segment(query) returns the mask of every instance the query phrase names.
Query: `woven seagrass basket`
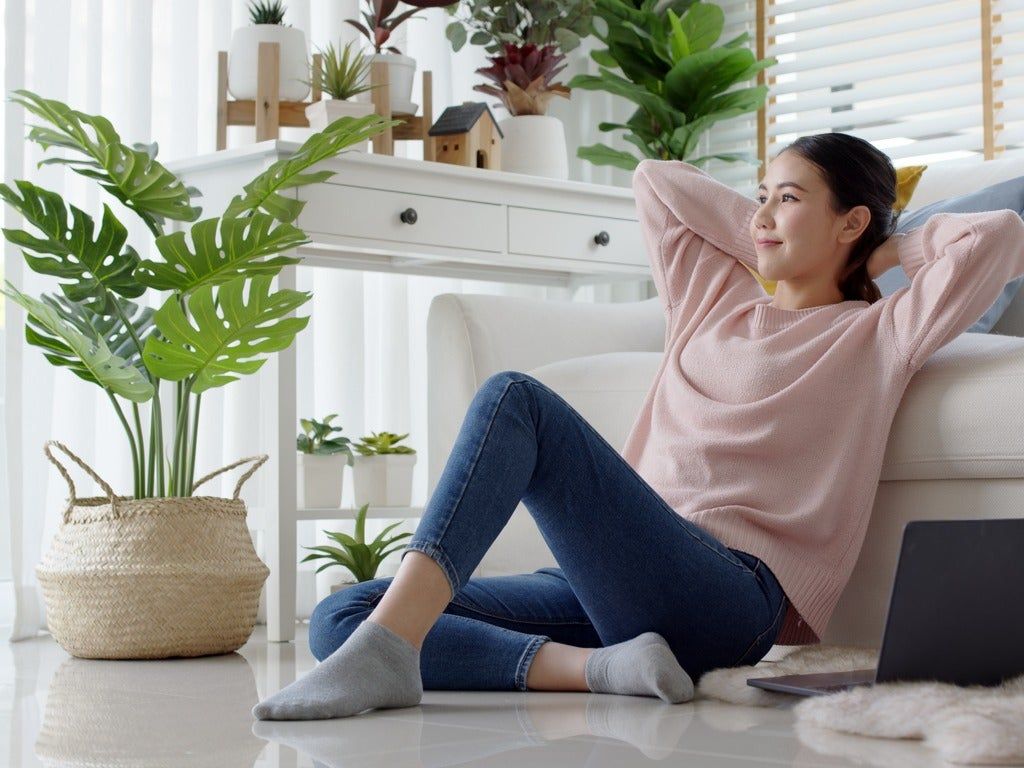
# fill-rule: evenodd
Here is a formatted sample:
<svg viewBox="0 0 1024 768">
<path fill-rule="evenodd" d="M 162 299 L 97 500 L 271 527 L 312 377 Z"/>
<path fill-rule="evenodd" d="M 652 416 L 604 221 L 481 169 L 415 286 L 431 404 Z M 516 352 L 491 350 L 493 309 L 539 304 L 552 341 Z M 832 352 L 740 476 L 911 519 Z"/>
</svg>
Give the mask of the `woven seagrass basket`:
<svg viewBox="0 0 1024 768">
<path fill-rule="evenodd" d="M 84 658 L 125 659 L 153 659 L 230 653 L 246 643 L 255 625 L 260 591 L 270 571 L 255 552 L 246 524 L 246 506 L 239 496 L 242 485 L 269 458 L 265 455 L 244 458 L 196 481 L 192 490 L 221 473 L 250 462 L 256 462 L 238 479 L 232 498 L 201 496 L 136 499 L 118 495 L 84 462 L 59 441 L 47 441 L 43 451 L 68 483 L 69 497 L 62 524 L 49 549 L 35 569 L 44 594 L 48 627 L 55 640 L 71 655 Z M 57 447 L 99 483 L 106 497 L 77 498 L 74 483 L 64 466 L 54 457 L 50 447 Z"/>
</svg>

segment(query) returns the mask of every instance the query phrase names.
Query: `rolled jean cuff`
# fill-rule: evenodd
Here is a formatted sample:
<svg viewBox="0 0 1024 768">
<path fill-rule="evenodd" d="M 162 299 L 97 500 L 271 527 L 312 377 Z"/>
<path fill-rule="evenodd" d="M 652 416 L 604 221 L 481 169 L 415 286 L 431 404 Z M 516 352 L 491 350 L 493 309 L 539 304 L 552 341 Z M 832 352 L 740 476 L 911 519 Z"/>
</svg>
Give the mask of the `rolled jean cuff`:
<svg viewBox="0 0 1024 768">
<path fill-rule="evenodd" d="M 410 541 L 402 554 L 401 559 L 410 551 L 417 551 L 426 555 L 435 561 L 443 571 L 448 581 L 453 597 L 461 588 L 457 571 L 444 551 L 438 545 L 425 541 Z"/>
<path fill-rule="evenodd" d="M 514 684 L 517 690 L 523 691 L 527 691 L 527 677 L 529 668 L 536 654 L 543 643 L 549 641 L 550 637 L 538 635 L 530 638 L 524 650 L 517 666 Z"/>
</svg>

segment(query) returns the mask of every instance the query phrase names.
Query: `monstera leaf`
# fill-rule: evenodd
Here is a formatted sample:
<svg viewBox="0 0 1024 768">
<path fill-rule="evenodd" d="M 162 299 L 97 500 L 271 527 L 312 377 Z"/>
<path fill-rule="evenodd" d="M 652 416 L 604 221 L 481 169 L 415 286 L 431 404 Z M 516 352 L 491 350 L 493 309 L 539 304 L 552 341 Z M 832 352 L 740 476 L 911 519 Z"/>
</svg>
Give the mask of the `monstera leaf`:
<svg viewBox="0 0 1024 768">
<path fill-rule="evenodd" d="M 173 295 L 155 314 L 155 323 L 163 339 L 151 334 L 145 343 L 144 358 L 148 369 L 161 379 L 179 381 L 194 376 L 190 392 L 197 393 L 238 380 L 236 374 L 252 374 L 267 360 L 259 355 L 283 350 L 289 346 L 297 333 L 307 325 L 309 317 L 283 317 L 310 299 L 312 293 L 284 290 L 270 294 L 271 276 L 262 275 L 251 278 L 237 277 L 219 286 L 216 293 L 210 283 L 197 288 L 187 299 L 188 317 Z M 247 301 L 242 295 L 247 283 L 249 288 Z"/>
<path fill-rule="evenodd" d="M 119 314 L 107 314 L 94 312 L 86 306 L 75 303 L 60 295 L 42 294 L 42 301 L 54 309 L 60 317 L 90 338 L 97 336 L 103 340 L 114 355 L 124 359 L 133 366 L 145 373 L 141 352 L 135 341 L 136 337 L 144 343 L 146 336 L 154 330 L 153 316 L 156 310 L 151 307 L 143 307 L 127 300 L 119 300 L 122 313 L 131 327 L 131 332 Z"/>
<path fill-rule="evenodd" d="M 8 280 L 2 292 L 25 309 L 30 319 L 25 329 L 26 341 L 44 349 L 44 356 L 54 365 L 66 367 L 85 381 L 96 384 L 135 403 L 148 401 L 153 396 L 154 388 L 145 375 L 126 360 L 114 354 L 100 336 L 88 336 L 61 317 L 56 308 L 21 293 Z"/>
<path fill-rule="evenodd" d="M 32 126 L 27 138 L 40 144 L 44 150 L 52 146 L 61 147 L 86 155 L 87 160 L 61 157 L 44 160 L 39 165 L 54 163 L 65 164 L 81 175 L 98 180 L 102 187 L 139 215 L 155 235 L 159 235 L 165 220 L 194 221 L 200 216 L 200 209 L 190 205 L 190 192 L 177 177 L 155 159 L 156 145 L 129 147 L 122 143 L 119 135 L 107 119 L 98 115 L 88 115 L 74 110 L 60 101 L 43 98 L 28 90 L 18 89 L 10 99 L 49 123 L 54 127 Z"/>
<path fill-rule="evenodd" d="M 260 209 L 282 222 L 289 223 L 296 219 L 306 202 L 286 197 L 281 192 L 290 189 L 323 181 L 335 175 L 334 171 L 327 170 L 305 173 L 307 169 L 322 160 L 332 157 L 345 148 L 369 138 L 387 128 L 388 122 L 393 126 L 401 124 L 401 120 L 385 121 L 381 115 L 374 114 L 358 118 L 343 117 L 330 123 L 327 128 L 309 137 L 292 156 L 276 161 L 265 171 L 243 187 L 246 194 L 235 196 L 224 213 L 224 218 L 234 218 Z"/>
<path fill-rule="evenodd" d="M 200 221 L 191 227 L 192 251 L 182 231 L 157 237 L 156 244 L 166 263 L 143 260 L 134 275 L 142 284 L 161 290 L 177 290 L 187 294 L 204 285 L 218 285 L 240 276 L 275 275 L 286 265 L 300 262 L 298 258 L 283 256 L 257 261 L 263 257 L 310 242 L 303 231 L 290 224 L 281 224 L 271 229 L 276 220 L 270 216 L 256 211 L 246 218 L 217 218 Z M 217 242 L 218 226 L 221 239 Z"/>
<path fill-rule="evenodd" d="M 69 300 L 80 302 L 99 313 L 112 311 L 113 293 L 128 298 L 140 297 L 146 289 L 131 274 L 139 262 L 138 253 L 130 246 L 124 247 L 128 232 L 105 204 L 101 228 L 94 239 L 93 218 L 73 205 L 66 206 L 60 195 L 23 180 L 15 180 L 21 197 L 7 185 L 0 183 L 0 196 L 46 236 L 41 238 L 22 230 L 3 229 L 4 236 L 11 242 L 25 249 L 24 258 L 34 271 L 72 281 L 59 283 Z M 72 224 L 68 227 L 68 211 L 70 207 Z"/>
</svg>

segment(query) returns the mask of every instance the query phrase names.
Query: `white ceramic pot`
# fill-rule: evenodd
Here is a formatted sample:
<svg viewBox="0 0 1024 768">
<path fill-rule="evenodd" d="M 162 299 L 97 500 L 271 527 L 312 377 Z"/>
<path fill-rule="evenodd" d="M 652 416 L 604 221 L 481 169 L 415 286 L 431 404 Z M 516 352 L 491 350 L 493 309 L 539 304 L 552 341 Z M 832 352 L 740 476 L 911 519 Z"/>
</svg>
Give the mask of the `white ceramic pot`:
<svg viewBox="0 0 1024 768">
<path fill-rule="evenodd" d="M 298 480 L 297 485 L 298 495 L 297 508 L 340 508 L 343 487 L 344 469 L 347 462 L 347 454 L 320 455 L 298 452 Z"/>
<path fill-rule="evenodd" d="M 329 124 L 342 117 L 348 116 L 360 118 L 374 113 L 374 104 L 349 100 L 329 99 L 322 99 L 308 105 L 304 111 L 313 132 L 323 131 Z M 349 146 L 346 150 L 366 152 L 369 145 L 369 139 L 365 139 L 360 142 Z"/>
<path fill-rule="evenodd" d="M 560 119 L 547 115 L 524 115 L 507 117 L 499 122 L 503 137 L 501 143 L 501 170 L 518 173 L 560 179 L 568 179 L 567 150 L 564 127 Z"/>
<path fill-rule="evenodd" d="M 332 584 L 330 590 L 332 595 L 333 593 L 346 589 L 358 583 L 354 581 L 343 581 L 339 583 Z"/>
<path fill-rule="evenodd" d="M 416 69 L 416 60 L 411 57 L 399 54 L 388 53 L 384 54 L 376 54 L 370 57 L 371 61 L 384 61 L 388 66 L 388 81 L 390 92 L 390 104 L 392 113 L 415 114 L 419 106 L 411 101 L 413 79 Z M 356 100 L 360 102 L 372 102 L 372 91 L 367 91 L 356 95 Z"/>
<path fill-rule="evenodd" d="M 228 58 L 228 90 L 236 100 L 255 99 L 257 87 L 258 52 L 259 42 L 277 42 L 280 46 L 279 89 L 279 99 L 283 101 L 301 101 L 309 92 L 309 86 L 301 81 L 310 79 L 306 38 L 301 29 L 272 24 L 258 24 L 238 28 L 233 33 Z"/>
<path fill-rule="evenodd" d="M 410 506 L 413 469 L 418 455 L 417 454 L 381 454 L 366 456 L 353 453 L 353 491 L 354 501 L 357 508 L 367 504 L 371 506 Z"/>
</svg>

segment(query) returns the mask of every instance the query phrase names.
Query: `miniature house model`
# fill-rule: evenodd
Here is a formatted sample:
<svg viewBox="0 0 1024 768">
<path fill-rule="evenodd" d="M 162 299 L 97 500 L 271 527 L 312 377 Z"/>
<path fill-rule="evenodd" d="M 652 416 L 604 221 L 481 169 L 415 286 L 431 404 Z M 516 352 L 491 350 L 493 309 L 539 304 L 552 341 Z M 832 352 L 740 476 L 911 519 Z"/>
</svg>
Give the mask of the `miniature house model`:
<svg viewBox="0 0 1024 768">
<path fill-rule="evenodd" d="M 436 161 L 500 171 L 500 150 L 503 134 L 490 110 L 484 102 L 466 102 L 461 105 L 446 108 L 437 121 L 429 130 L 429 135 L 433 138 Z"/>
</svg>

